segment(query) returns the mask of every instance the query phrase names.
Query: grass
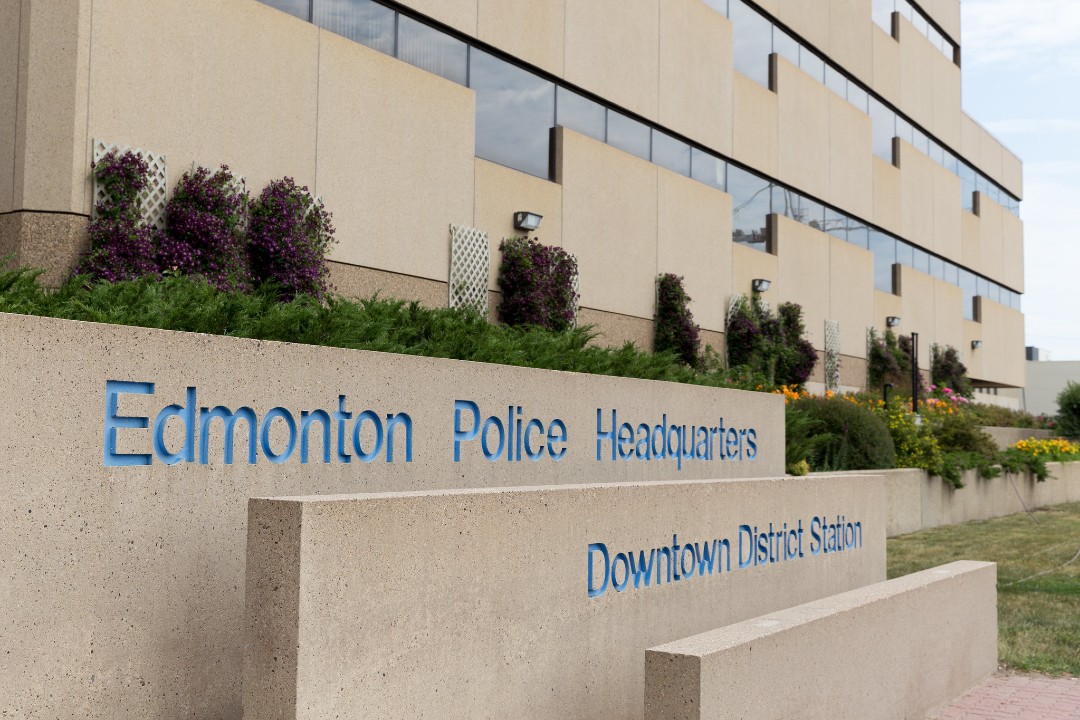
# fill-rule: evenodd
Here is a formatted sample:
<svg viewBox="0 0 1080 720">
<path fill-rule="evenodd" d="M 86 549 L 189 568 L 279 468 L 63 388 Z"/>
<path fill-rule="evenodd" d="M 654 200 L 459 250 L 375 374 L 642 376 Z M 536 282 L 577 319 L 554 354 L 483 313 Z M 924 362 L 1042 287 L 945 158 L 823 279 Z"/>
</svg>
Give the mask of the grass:
<svg viewBox="0 0 1080 720">
<path fill-rule="evenodd" d="M 1033 516 L 1023 513 L 1001 518 L 932 529 L 888 540 L 888 576 L 892 578 L 960 559 L 998 562 L 999 662 L 1009 669 L 1080 676 L 1080 556 L 1080 502 L 1034 511 Z"/>
</svg>

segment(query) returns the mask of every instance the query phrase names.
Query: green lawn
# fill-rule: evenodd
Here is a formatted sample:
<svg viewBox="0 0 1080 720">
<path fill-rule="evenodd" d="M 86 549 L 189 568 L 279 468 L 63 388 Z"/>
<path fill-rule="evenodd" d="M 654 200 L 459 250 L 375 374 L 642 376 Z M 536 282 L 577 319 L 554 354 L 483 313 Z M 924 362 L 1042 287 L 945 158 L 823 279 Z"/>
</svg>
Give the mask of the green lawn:
<svg viewBox="0 0 1080 720">
<path fill-rule="evenodd" d="M 991 561 L 998 563 L 999 660 L 1010 669 L 1080 676 L 1080 556 L 1080 503 L 1074 503 L 996 519 L 928 530 L 887 540 L 888 576 L 892 578 L 960 559 Z"/>
</svg>

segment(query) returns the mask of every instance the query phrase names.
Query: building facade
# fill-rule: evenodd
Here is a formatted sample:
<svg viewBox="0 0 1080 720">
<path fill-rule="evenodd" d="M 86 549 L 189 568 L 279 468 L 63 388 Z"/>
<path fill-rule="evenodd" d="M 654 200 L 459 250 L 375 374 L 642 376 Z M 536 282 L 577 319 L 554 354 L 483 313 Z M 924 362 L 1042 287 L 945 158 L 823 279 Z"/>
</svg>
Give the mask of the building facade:
<svg viewBox="0 0 1080 720">
<path fill-rule="evenodd" d="M 841 387 L 866 386 L 867 330 L 899 317 L 895 331 L 920 333 L 919 366 L 928 368 L 932 344 L 957 347 L 977 386 L 1024 386 L 1023 259 L 1021 162 L 961 109 L 961 41 L 959 0 L 681 0 L 265 0 L 7 0 L 0 5 L 0 245 L 23 263 L 48 267 L 53 281 L 64 277 L 84 251 L 94 192 L 89 171 L 96 147 L 133 146 L 166 158 L 170 184 L 193 164 L 228 164 L 255 192 L 270 179 L 289 174 L 322 196 L 335 218 L 334 282 L 341 293 L 362 297 L 375 292 L 446 305 L 452 262 L 449 225 L 480 230 L 489 243 L 488 291 L 496 292 L 498 240 L 515 234 L 513 213 L 527 210 L 544 216 L 535 236 L 578 256 L 583 321 L 596 324 L 602 342 L 650 344 L 658 273 L 682 274 L 705 339 L 720 348 L 731 296 L 749 293 L 754 279 L 771 280 L 765 300 L 800 302 L 814 347 L 838 354 Z M 813 380 L 824 384 L 823 362 Z"/>
</svg>

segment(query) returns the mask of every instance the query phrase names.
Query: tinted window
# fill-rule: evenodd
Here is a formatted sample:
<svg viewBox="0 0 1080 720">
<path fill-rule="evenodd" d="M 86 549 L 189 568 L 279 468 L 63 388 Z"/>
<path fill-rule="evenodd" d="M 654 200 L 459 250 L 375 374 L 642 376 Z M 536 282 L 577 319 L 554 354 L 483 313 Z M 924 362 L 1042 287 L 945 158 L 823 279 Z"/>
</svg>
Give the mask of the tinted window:
<svg viewBox="0 0 1080 720">
<path fill-rule="evenodd" d="M 863 89 L 854 83 L 849 81 L 847 85 L 847 97 L 849 102 L 865 114 L 869 112 L 868 106 L 869 98 L 868 93 Z"/>
<path fill-rule="evenodd" d="M 799 221 L 816 229 L 820 230 L 824 227 L 825 217 L 825 208 L 822 204 L 808 198 L 802 198 L 802 210 L 799 218 L 797 218 Z"/>
<path fill-rule="evenodd" d="M 798 42 L 780 28 L 773 26 L 772 30 L 773 36 L 773 44 L 772 51 L 783 57 L 797 67 L 799 66 L 799 58 L 800 46 Z"/>
<path fill-rule="evenodd" d="M 826 208 L 825 215 L 824 231 L 837 238 L 843 240 L 847 240 L 847 228 L 850 222 L 849 217 L 830 208 Z"/>
<path fill-rule="evenodd" d="M 977 294 L 976 285 L 976 278 L 974 274 L 965 269 L 959 269 L 959 285 L 962 291 L 963 297 L 963 318 L 969 320 L 974 320 L 974 298 Z"/>
<path fill-rule="evenodd" d="M 847 233 L 847 239 L 849 243 L 856 245 L 864 249 L 868 249 L 869 235 L 869 228 L 853 219 L 850 222 Z"/>
<path fill-rule="evenodd" d="M 803 222 L 804 212 L 803 208 L 804 200 L 802 194 L 783 186 L 773 184 L 771 194 L 772 198 L 771 207 L 771 212 L 788 217 L 799 222 Z"/>
<path fill-rule="evenodd" d="M 847 89 L 848 83 L 847 78 L 831 66 L 826 66 L 825 71 L 825 82 L 826 86 L 841 98 L 848 98 L 848 93 Z"/>
<path fill-rule="evenodd" d="M 914 263 L 914 248 L 908 243 L 904 241 L 897 241 L 897 262 L 907 267 L 913 267 Z"/>
<path fill-rule="evenodd" d="M 719 158 L 697 148 L 693 148 L 691 153 L 692 167 L 692 178 L 722 190 L 726 189 L 726 163 Z"/>
<path fill-rule="evenodd" d="M 870 114 L 872 122 L 873 146 L 873 151 L 875 155 L 889 163 L 893 163 L 893 156 L 892 145 L 895 134 L 895 124 L 896 116 L 893 111 L 871 96 L 869 100 Z"/>
<path fill-rule="evenodd" d="M 735 69 L 766 88 L 769 84 L 769 67 L 768 63 L 772 45 L 771 24 L 740 0 L 730 0 L 729 16 L 733 25 L 733 49 Z"/>
<path fill-rule="evenodd" d="M 557 124 L 568 128 L 602 142 L 606 141 L 606 110 L 602 105 L 560 86 L 557 90 Z"/>
<path fill-rule="evenodd" d="M 934 256 L 930 256 L 929 261 L 930 275 L 938 279 L 944 280 L 945 275 L 944 272 L 944 263 L 941 258 Z"/>
<path fill-rule="evenodd" d="M 408 63 L 463 85 L 467 84 L 468 48 L 464 43 L 413 19 L 403 15 L 398 19 L 398 57 Z"/>
<path fill-rule="evenodd" d="M 954 285 L 959 285 L 959 270 L 956 265 L 948 261 L 944 261 L 944 275 L 943 280 Z"/>
<path fill-rule="evenodd" d="M 924 154 L 929 154 L 929 139 L 921 130 L 913 129 L 913 144 L 915 148 Z"/>
<path fill-rule="evenodd" d="M 913 136 L 914 128 L 904 117 L 897 114 L 895 124 L 895 135 L 910 144 L 914 144 Z"/>
<path fill-rule="evenodd" d="M 310 21 L 310 0 L 261 0 L 266 4 L 306 21 Z"/>
<path fill-rule="evenodd" d="M 726 16 L 728 13 L 728 0 L 705 0 L 705 4 L 717 11 Z"/>
<path fill-rule="evenodd" d="M 390 55 L 395 55 L 395 12 L 389 8 L 369 0 L 314 0 L 314 23 L 320 27 Z"/>
<path fill-rule="evenodd" d="M 973 208 L 973 194 L 976 188 L 976 180 L 974 170 L 965 162 L 959 161 L 959 176 L 961 180 L 962 188 L 962 208 L 971 212 Z"/>
<path fill-rule="evenodd" d="M 891 34 L 891 18 L 894 8 L 894 0 L 873 0 L 872 5 L 872 11 L 874 22 L 886 32 Z"/>
<path fill-rule="evenodd" d="M 916 270 L 928 274 L 930 273 L 929 263 L 930 261 L 930 256 L 926 251 L 919 248 L 913 248 L 913 258 L 912 267 Z"/>
<path fill-rule="evenodd" d="M 643 124 L 611 109 L 608 113 L 607 142 L 613 146 L 646 160 L 650 160 L 650 128 Z"/>
<path fill-rule="evenodd" d="M 686 176 L 690 175 L 691 156 L 690 146 L 686 143 L 662 132 L 653 129 L 652 148 L 652 161 L 656 164 L 678 173 Z"/>
<path fill-rule="evenodd" d="M 890 293 L 894 292 L 893 283 L 893 266 L 896 261 L 896 242 L 894 238 L 876 230 L 870 230 L 869 247 L 874 257 L 874 283 L 875 289 Z"/>
<path fill-rule="evenodd" d="M 476 91 L 476 156 L 544 178 L 549 177 L 549 131 L 554 122 L 554 85 L 530 73 L 474 48 L 470 54 L 470 86 Z"/>
<path fill-rule="evenodd" d="M 743 243 L 762 250 L 767 250 L 766 241 L 766 218 L 770 210 L 770 186 L 769 182 L 735 166 L 728 165 L 728 192 L 732 195 L 733 213 L 733 241 Z"/>
<path fill-rule="evenodd" d="M 805 47 L 800 47 L 799 65 L 802 70 L 819 82 L 825 83 L 825 64 L 823 60 Z"/>
</svg>

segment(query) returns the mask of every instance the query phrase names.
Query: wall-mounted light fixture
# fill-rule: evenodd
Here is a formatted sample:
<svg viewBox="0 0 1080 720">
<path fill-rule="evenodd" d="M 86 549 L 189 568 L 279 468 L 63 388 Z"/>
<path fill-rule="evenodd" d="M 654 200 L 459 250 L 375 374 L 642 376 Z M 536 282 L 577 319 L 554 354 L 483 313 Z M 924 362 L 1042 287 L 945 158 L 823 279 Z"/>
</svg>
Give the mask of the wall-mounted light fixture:
<svg viewBox="0 0 1080 720">
<path fill-rule="evenodd" d="M 771 286 L 771 281 L 767 279 L 758 278 L 752 280 L 752 290 L 755 292 L 766 292 Z"/>
<path fill-rule="evenodd" d="M 899 316 L 887 316 L 886 321 L 886 325 L 890 328 L 899 326 L 901 319 Z"/>
<path fill-rule="evenodd" d="M 982 345 L 982 341 L 980 340 L 972 340 L 971 343 L 971 347 L 974 351 L 974 349 L 979 349 Z"/>
<path fill-rule="evenodd" d="M 519 230 L 532 231 L 536 230 L 539 226 L 542 220 L 542 215 L 527 211 L 519 211 L 514 213 L 514 227 Z"/>
</svg>

